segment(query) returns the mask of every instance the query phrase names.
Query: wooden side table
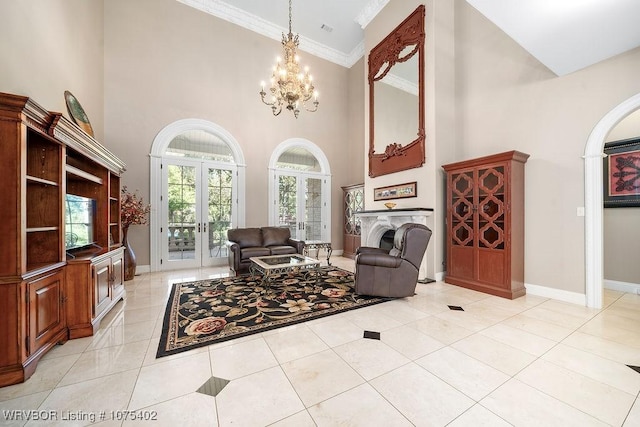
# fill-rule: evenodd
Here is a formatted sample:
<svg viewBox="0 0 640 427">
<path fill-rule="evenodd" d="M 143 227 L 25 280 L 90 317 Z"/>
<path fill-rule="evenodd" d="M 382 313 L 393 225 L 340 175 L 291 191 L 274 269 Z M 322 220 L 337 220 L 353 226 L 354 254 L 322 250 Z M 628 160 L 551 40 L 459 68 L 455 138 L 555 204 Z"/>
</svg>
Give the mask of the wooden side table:
<svg viewBox="0 0 640 427">
<path fill-rule="evenodd" d="M 317 241 L 305 241 L 304 245 L 303 254 L 305 256 L 309 256 L 309 249 L 317 249 L 316 256 L 317 260 L 319 256 L 320 249 L 324 249 L 326 251 L 327 265 L 331 266 L 330 260 L 330 256 L 332 252 L 331 242 Z"/>
</svg>

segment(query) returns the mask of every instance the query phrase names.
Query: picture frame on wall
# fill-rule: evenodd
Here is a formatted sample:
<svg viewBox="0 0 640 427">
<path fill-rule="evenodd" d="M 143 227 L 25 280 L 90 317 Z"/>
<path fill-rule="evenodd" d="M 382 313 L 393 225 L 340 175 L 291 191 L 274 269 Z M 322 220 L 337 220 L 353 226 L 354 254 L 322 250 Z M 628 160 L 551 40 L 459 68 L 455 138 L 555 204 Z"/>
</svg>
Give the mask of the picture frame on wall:
<svg viewBox="0 0 640 427">
<path fill-rule="evenodd" d="M 610 142 L 605 144 L 604 149 L 605 156 L 603 167 L 603 191 L 604 208 L 630 207 L 640 207 L 640 137 L 623 140 Z"/>
<path fill-rule="evenodd" d="M 411 182 L 402 184 L 390 186 L 374 188 L 374 201 L 396 199 L 404 198 L 417 197 L 417 182 Z"/>
</svg>

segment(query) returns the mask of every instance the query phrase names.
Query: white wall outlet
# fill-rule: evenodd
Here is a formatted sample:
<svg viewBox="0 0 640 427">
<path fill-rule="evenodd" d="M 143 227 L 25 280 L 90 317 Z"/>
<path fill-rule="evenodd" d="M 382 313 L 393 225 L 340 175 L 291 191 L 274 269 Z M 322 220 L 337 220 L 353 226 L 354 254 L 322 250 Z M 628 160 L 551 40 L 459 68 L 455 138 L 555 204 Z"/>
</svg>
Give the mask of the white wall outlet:
<svg viewBox="0 0 640 427">
<path fill-rule="evenodd" d="M 585 215 L 585 208 L 583 207 L 577 207 L 577 216 L 580 217 L 584 217 Z"/>
</svg>

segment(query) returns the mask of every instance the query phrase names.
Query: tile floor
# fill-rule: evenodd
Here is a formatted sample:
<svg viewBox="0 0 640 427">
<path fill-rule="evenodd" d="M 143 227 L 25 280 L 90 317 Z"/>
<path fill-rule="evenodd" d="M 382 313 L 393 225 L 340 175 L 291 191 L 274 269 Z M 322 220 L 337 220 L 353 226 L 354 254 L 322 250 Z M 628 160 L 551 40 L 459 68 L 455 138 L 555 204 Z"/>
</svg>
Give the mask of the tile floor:
<svg viewBox="0 0 640 427">
<path fill-rule="evenodd" d="M 626 365 L 640 366 L 640 296 L 606 290 L 604 310 L 596 310 L 529 295 L 512 301 L 437 282 L 416 287 L 418 295 L 155 360 L 168 291 L 173 283 L 228 275 L 226 267 L 140 275 L 126 284 L 127 298 L 110 313 L 95 336 L 74 340 L 55 348 L 42 359 L 34 375 L 24 384 L 0 388 L 0 425 L 126 425 L 140 425 L 146 422 L 117 420 L 129 413 L 112 411 L 131 410 L 137 416 L 157 418 L 148 424 L 159 426 L 411 426 L 640 426 L 640 374 Z M 216 397 L 194 392 L 213 376 L 231 380 Z M 36 409 L 42 418 L 50 414 L 58 421 L 7 421 L 7 415 Z M 353 261 L 334 256 L 334 264 L 353 271 Z M 381 332 L 381 340 L 363 339 L 364 330 Z M 447 305 L 461 306 L 465 311 L 451 311 Z"/>
</svg>

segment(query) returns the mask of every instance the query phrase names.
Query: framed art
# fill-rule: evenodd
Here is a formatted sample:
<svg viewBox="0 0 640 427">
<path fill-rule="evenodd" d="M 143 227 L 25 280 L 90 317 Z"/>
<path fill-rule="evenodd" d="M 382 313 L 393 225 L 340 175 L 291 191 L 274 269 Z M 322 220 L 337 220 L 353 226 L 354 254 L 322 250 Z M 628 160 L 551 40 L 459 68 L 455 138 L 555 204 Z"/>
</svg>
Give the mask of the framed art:
<svg viewBox="0 0 640 427">
<path fill-rule="evenodd" d="M 604 153 L 608 156 L 604 158 L 603 172 L 604 208 L 623 207 L 640 207 L 640 137 L 630 139 L 606 143 L 604 147 Z"/>
<path fill-rule="evenodd" d="M 417 197 L 417 181 L 408 183 L 384 187 L 374 188 L 374 201 L 404 198 Z"/>
</svg>

